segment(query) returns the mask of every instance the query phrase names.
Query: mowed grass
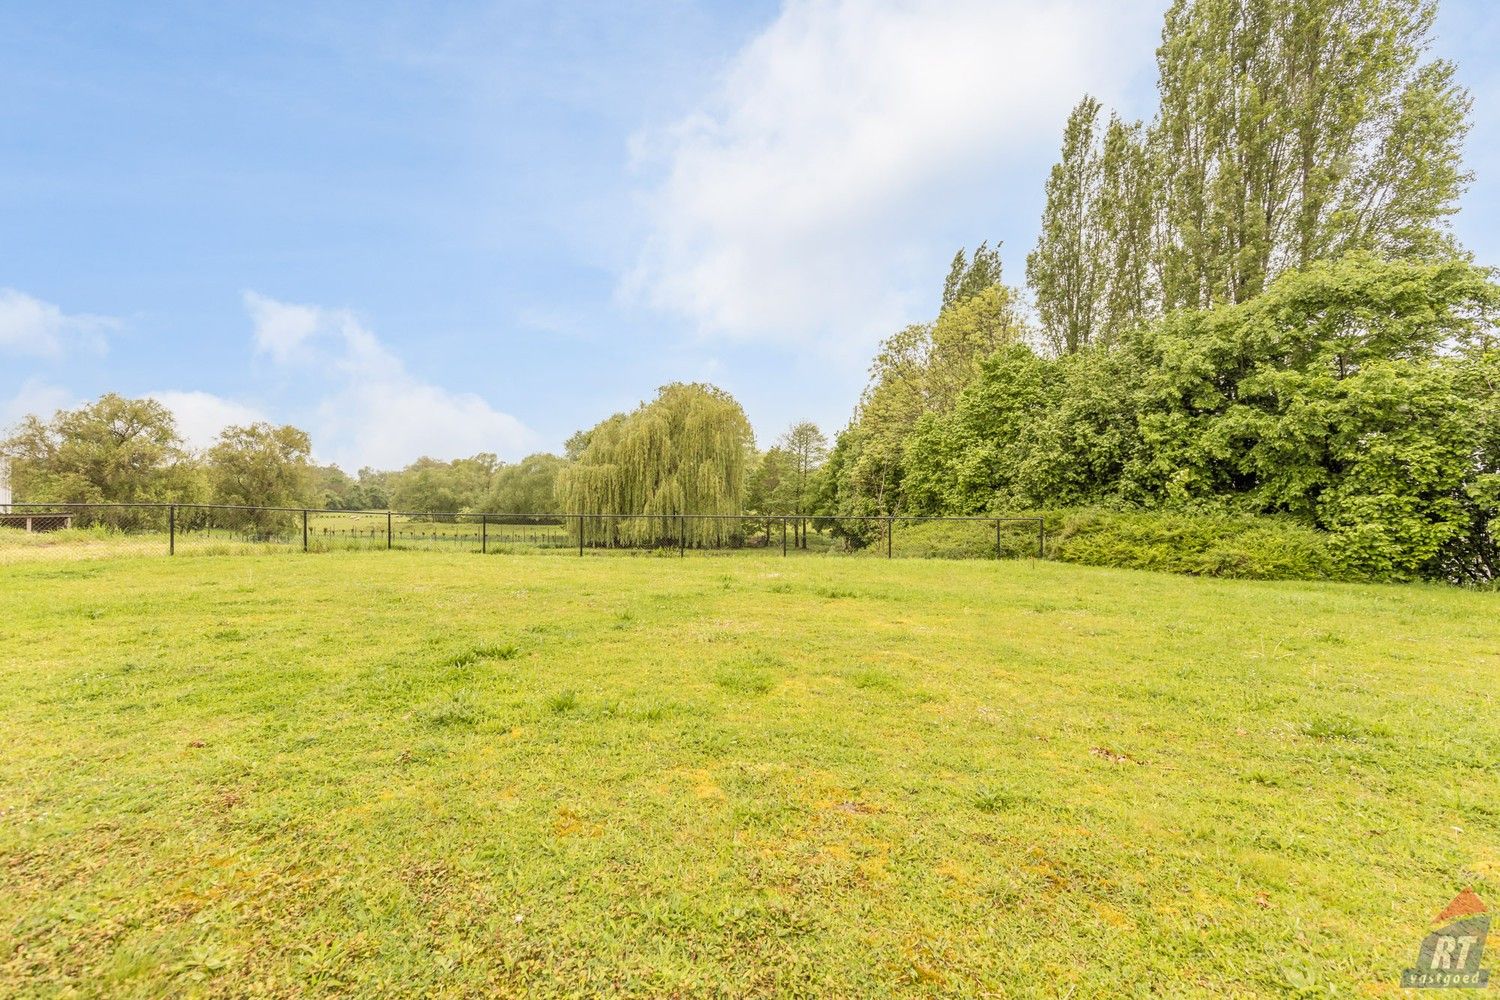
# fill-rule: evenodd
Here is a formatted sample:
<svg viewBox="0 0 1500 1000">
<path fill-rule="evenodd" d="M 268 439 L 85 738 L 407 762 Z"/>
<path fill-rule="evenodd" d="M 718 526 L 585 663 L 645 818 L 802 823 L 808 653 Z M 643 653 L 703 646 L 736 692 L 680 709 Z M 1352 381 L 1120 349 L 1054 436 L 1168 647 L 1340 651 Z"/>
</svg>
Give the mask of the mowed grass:
<svg viewBox="0 0 1500 1000">
<path fill-rule="evenodd" d="M 598 558 L 371 552 L 18 564 L 0 567 L 0 995 L 911 996 L 1391 995 L 1437 911 L 1464 885 L 1500 902 L 1500 597 L 1438 588 L 1225 582 L 1027 562 Z"/>
</svg>

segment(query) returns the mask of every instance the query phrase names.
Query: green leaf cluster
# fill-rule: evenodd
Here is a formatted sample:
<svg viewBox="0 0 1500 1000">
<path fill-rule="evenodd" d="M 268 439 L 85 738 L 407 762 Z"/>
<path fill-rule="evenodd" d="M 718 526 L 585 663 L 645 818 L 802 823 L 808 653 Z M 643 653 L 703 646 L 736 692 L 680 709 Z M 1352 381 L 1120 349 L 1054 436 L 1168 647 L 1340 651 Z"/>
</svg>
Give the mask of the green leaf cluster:
<svg viewBox="0 0 1500 1000">
<path fill-rule="evenodd" d="M 903 452 L 903 502 L 912 513 L 976 513 L 1067 504 L 1284 515 L 1331 533 L 1334 553 L 1353 572 L 1379 578 L 1490 578 L 1499 566 L 1491 525 L 1496 515 L 1497 431 L 1499 357 L 1491 334 L 1500 297 L 1489 272 L 1460 261 L 1387 260 L 1361 252 L 1287 274 L 1249 303 L 1177 312 L 1114 343 L 1047 358 L 1019 345 L 991 354 L 951 412 L 921 417 Z"/>
</svg>

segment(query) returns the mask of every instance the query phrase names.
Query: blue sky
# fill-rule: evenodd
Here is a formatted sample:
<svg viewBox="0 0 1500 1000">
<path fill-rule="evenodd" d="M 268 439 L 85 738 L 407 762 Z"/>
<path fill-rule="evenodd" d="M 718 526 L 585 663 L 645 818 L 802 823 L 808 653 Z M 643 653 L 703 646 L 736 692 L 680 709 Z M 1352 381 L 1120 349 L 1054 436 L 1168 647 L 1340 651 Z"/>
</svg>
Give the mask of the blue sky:
<svg viewBox="0 0 1500 1000">
<path fill-rule="evenodd" d="M 44 3 L 0 0 L 0 424 L 112 391 L 163 398 L 200 445 L 225 423 L 265 418 L 310 429 L 318 456 L 353 468 L 491 450 L 514 459 L 639 402 L 668 380 L 713 380 L 744 403 L 764 444 L 795 419 L 813 418 L 831 432 L 847 421 L 879 338 L 933 313 L 947 261 L 958 246 L 1002 239 L 1009 276 L 1019 281 L 1066 110 L 1087 90 L 1131 117 L 1150 114 L 1161 0 L 1147 2 L 978 0 L 683 3 Z M 1500 263 L 1500 4 L 1445 0 L 1436 51 L 1455 60 L 1476 101 L 1468 163 L 1478 173 L 1457 229 L 1483 263 Z"/>
</svg>

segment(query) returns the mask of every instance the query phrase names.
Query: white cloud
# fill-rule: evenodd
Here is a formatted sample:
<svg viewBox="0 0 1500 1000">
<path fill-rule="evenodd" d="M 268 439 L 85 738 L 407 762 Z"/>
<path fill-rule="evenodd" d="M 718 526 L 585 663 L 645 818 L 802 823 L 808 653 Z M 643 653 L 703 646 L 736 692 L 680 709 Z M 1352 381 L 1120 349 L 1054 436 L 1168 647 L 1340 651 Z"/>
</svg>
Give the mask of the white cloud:
<svg viewBox="0 0 1500 1000">
<path fill-rule="evenodd" d="M 776 21 L 737 55 L 717 92 L 700 110 L 664 132 L 636 137 L 639 158 L 662 169 L 660 181 L 647 197 L 653 231 L 623 290 L 693 320 L 704 334 L 791 340 L 822 332 L 862 340 L 908 319 L 913 302 L 934 297 L 929 248 L 915 246 L 912 223 L 965 222 L 979 206 L 954 195 L 954 186 L 993 197 L 977 178 L 996 173 L 1017 156 L 1056 147 L 1067 111 L 1086 91 L 1112 99 L 1137 67 L 1120 53 L 1139 40 L 1148 59 L 1158 5 L 1079 0 L 1041 4 L 1026 0 L 790 0 Z"/>
<path fill-rule="evenodd" d="M 256 349 L 305 379 L 317 381 L 310 388 L 318 399 L 304 419 L 319 458 L 336 462 L 351 470 L 363 465 L 394 469 L 424 455 L 448 459 L 488 450 L 507 458 L 519 458 L 535 441 L 535 435 L 517 419 L 492 407 L 484 398 L 472 393 L 456 393 L 413 376 L 393 353 L 349 311 L 281 302 L 249 291 L 243 298 L 253 321 Z"/>
<path fill-rule="evenodd" d="M 49 418 L 58 410 L 76 405 L 77 397 L 67 389 L 33 378 L 23 382 L 16 395 L 0 404 L 0 430 L 18 423 L 29 414 L 45 419 Z"/>
<path fill-rule="evenodd" d="M 103 333 L 119 324 L 111 317 L 65 313 L 57 306 L 11 288 L 0 288 L 0 351 L 22 355 L 47 358 L 60 358 L 71 348 L 78 347 L 101 352 L 104 346 Z"/>
<path fill-rule="evenodd" d="M 173 412 L 179 433 L 192 448 L 209 447 L 220 430 L 232 424 L 246 424 L 267 418 L 254 407 L 200 391 L 183 391 L 169 390 L 145 393 L 146 397 L 160 402 Z M 16 424 L 29 414 L 48 419 L 58 410 L 74 408 L 84 403 L 76 394 L 65 388 L 35 378 L 24 381 L 16 395 L 0 403 L 0 429 Z"/>
<path fill-rule="evenodd" d="M 202 449 L 211 446 L 218 433 L 228 426 L 249 424 L 267 419 L 260 411 L 251 406 L 201 391 L 184 391 L 169 390 L 147 393 L 148 397 L 157 400 L 174 413 L 178 432 L 191 448 Z"/>
<path fill-rule="evenodd" d="M 299 305 L 280 302 L 252 292 L 245 292 L 244 301 L 254 323 L 254 338 L 257 351 L 268 353 L 279 363 L 285 364 L 292 360 L 298 347 L 317 334 L 329 313 L 315 306 Z"/>
</svg>

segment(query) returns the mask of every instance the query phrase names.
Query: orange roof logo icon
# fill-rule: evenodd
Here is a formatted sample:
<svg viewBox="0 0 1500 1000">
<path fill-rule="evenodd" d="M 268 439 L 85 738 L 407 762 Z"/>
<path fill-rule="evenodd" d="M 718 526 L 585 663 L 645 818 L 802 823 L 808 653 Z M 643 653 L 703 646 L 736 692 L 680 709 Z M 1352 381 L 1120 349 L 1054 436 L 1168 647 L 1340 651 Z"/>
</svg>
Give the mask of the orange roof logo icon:
<svg viewBox="0 0 1500 1000">
<path fill-rule="evenodd" d="M 1458 894 L 1436 918 L 1436 922 L 1441 923 L 1453 919 L 1484 913 L 1487 909 L 1480 897 L 1469 888 L 1465 888 L 1462 892 Z"/>
</svg>

